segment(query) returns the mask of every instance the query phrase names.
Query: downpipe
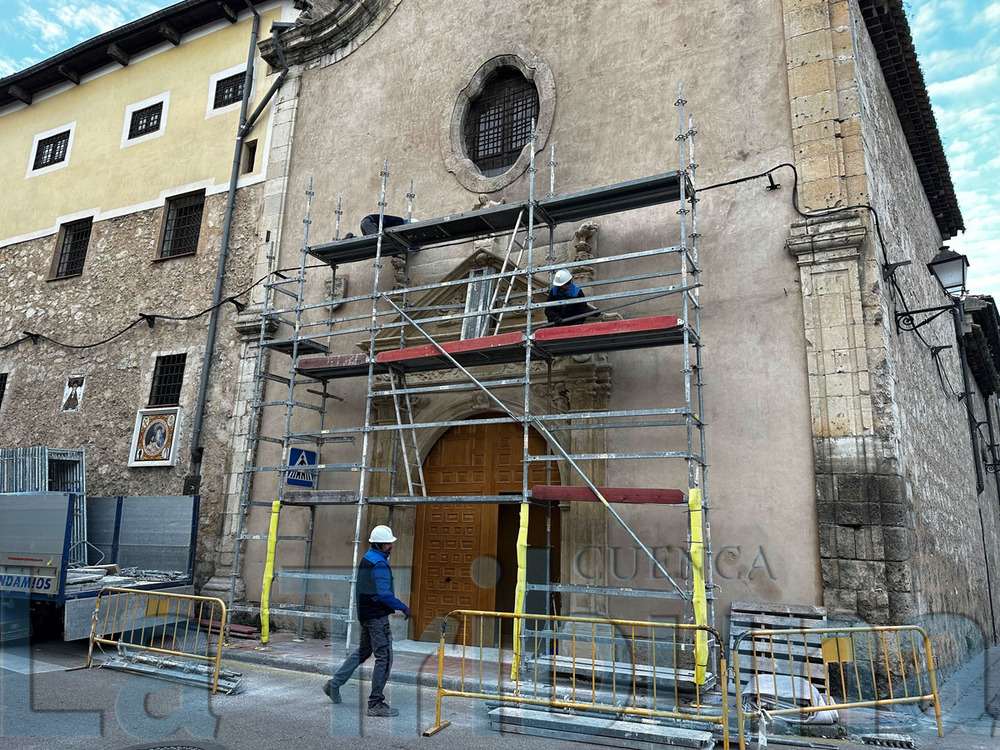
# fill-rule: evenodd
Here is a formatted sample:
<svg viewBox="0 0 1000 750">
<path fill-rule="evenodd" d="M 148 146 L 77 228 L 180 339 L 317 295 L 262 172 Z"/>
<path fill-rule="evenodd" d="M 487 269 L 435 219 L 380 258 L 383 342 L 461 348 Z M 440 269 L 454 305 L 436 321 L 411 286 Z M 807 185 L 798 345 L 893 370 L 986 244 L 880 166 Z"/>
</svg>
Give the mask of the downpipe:
<svg viewBox="0 0 1000 750">
<path fill-rule="evenodd" d="M 191 441 L 192 471 L 185 481 L 184 492 L 188 494 L 198 494 L 200 490 L 204 449 L 201 444 L 211 364 L 216 342 L 220 309 L 225 278 L 225 271 L 238 181 L 245 138 L 286 77 L 288 68 L 277 36 L 287 25 L 274 24 L 271 31 L 281 65 L 281 71 L 261 102 L 251 115 L 247 117 L 251 90 L 253 66 L 259 32 L 260 16 L 249 0 L 244 1 L 253 14 L 253 21 L 247 61 L 248 74 L 245 78 L 240 114 L 240 121 L 236 138 L 217 268 L 216 281 L 203 361 Z"/>
</svg>

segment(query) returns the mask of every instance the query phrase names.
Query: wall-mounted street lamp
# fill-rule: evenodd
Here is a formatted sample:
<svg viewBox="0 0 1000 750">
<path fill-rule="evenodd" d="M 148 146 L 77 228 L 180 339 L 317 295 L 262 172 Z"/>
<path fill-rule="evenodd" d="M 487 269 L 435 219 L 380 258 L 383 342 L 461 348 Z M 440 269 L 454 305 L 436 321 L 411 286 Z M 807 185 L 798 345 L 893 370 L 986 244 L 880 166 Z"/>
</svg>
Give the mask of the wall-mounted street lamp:
<svg viewBox="0 0 1000 750">
<path fill-rule="evenodd" d="M 950 304 L 934 307 L 896 312 L 895 319 L 897 334 L 901 331 L 915 331 L 941 315 L 950 312 L 953 318 L 963 380 L 963 391 L 958 397 L 965 402 L 968 417 L 977 485 L 977 490 L 980 494 L 984 489 L 982 464 L 978 448 L 978 425 L 971 406 L 971 387 L 963 327 L 965 315 L 964 302 L 969 262 L 966 256 L 951 250 L 946 246 L 940 248 L 937 254 L 927 265 L 928 271 L 934 276 L 949 299 Z M 884 264 L 882 277 L 889 282 L 898 268 L 910 262 Z M 940 352 L 943 347 L 932 347 L 932 357 Z M 915 316 L 927 316 L 918 321 Z"/>
<path fill-rule="evenodd" d="M 939 316 L 960 307 L 966 292 L 967 272 L 969 264 L 967 256 L 953 251 L 946 246 L 940 248 L 937 254 L 927 265 L 928 270 L 936 279 L 953 303 L 948 305 L 914 310 L 906 310 L 895 313 L 895 319 L 897 334 L 902 330 L 913 331 L 925 325 Z M 885 275 L 890 277 L 901 264 L 892 264 L 884 269 Z M 914 316 L 925 315 L 928 316 L 917 322 Z"/>
</svg>

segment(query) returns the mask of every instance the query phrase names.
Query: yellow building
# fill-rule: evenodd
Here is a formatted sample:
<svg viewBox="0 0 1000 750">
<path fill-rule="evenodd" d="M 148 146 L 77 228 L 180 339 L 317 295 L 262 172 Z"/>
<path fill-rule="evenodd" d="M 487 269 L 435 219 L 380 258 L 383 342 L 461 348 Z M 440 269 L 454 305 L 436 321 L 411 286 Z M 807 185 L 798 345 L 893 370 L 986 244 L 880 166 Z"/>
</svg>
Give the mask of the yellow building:
<svg viewBox="0 0 1000 750">
<path fill-rule="evenodd" d="M 92 39 L 0 81 L 0 138 L 6 158 L 0 171 L 0 271 L 7 289 L 0 302 L 0 449 L 39 445 L 86 450 L 88 494 L 200 494 L 203 529 L 220 511 L 233 451 L 232 407 L 240 362 L 239 308 L 254 280 L 254 262 L 265 233 L 260 230 L 270 141 L 276 129 L 275 85 L 285 74 L 259 59 L 257 43 L 298 16 L 291 2 L 228 3 L 187 0 Z"/>
</svg>

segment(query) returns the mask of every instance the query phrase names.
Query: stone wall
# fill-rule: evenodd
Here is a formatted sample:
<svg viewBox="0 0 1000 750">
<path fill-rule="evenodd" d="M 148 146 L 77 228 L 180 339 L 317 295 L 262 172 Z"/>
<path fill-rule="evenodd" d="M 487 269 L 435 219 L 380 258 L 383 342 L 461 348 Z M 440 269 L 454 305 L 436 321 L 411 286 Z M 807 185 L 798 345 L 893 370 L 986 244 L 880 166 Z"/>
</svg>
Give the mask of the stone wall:
<svg viewBox="0 0 1000 750">
<path fill-rule="evenodd" d="M 157 319 L 151 328 L 144 322 L 97 346 L 86 346 L 110 338 L 144 314 L 182 317 L 196 314 L 211 307 L 226 200 L 225 193 L 207 196 L 197 255 L 154 261 L 164 209 L 147 210 L 94 224 L 82 276 L 46 281 L 55 248 L 55 235 L 0 248 L 0 273 L 9 285 L 0 303 L 0 345 L 15 341 L 25 330 L 52 338 L 66 347 L 41 338 L 35 346 L 28 340 L 0 351 L 0 372 L 10 373 L 0 414 L 0 447 L 40 446 L 86 450 L 87 491 L 92 495 L 181 494 L 187 492 L 186 479 L 191 470 L 190 440 L 206 343 L 208 315 L 185 321 Z M 202 438 L 204 455 L 197 577 L 200 584 L 211 574 L 213 551 L 220 532 L 221 499 L 226 486 L 232 447 L 230 422 L 240 347 L 234 327 L 237 311 L 227 303 L 221 310 Z M 182 418 L 177 465 L 170 467 L 127 467 L 137 409 L 146 407 L 157 355 L 187 353 L 181 396 Z M 237 196 L 223 296 L 235 295 L 251 285 L 261 189 L 243 188 Z M 85 376 L 83 394 L 77 411 L 60 411 L 68 377 Z"/>
<path fill-rule="evenodd" d="M 828 182 L 814 167 L 823 138 L 799 139 L 796 163 L 802 169 L 803 193 L 811 211 L 872 205 L 803 220 L 794 225 L 787 247 L 798 259 L 802 280 L 812 412 L 824 603 L 831 613 L 875 624 L 896 624 L 944 614 L 962 616 L 942 625 L 942 658 L 947 663 L 965 655 L 954 624 L 964 617 L 990 632 L 990 592 L 986 569 L 1000 554 L 995 485 L 978 495 L 973 451 L 981 450 L 980 439 L 970 440 L 954 326 L 949 313 L 916 332 L 896 333 L 895 310 L 948 303 L 923 265 L 935 254 L 942 238 L 921 183 L 862 17 L 855 2 L 807 3 L 814 29 L 802 29 L 803 8 L 786 14 L 786 29 L 798 39 L 811 36 L 809 44 L 789 44 L 790 83 L 793 88 L 793 119 L 826 121 L 828 153 L 842 178 Z M 825 58 L 829 72 L 836 75 L 837 99 L 794 98 L 796 72 Z M 885 262 L 908 262 L 896 272 L 896 287 L 882 277 Z M 982 397 L 974 393 L 969 400 L 979 420 L 984 421 Z M 950 346 L 931 357 L 934 345 Z M 802 133 L 813 133 L 814 122 Z"/>
</svg>

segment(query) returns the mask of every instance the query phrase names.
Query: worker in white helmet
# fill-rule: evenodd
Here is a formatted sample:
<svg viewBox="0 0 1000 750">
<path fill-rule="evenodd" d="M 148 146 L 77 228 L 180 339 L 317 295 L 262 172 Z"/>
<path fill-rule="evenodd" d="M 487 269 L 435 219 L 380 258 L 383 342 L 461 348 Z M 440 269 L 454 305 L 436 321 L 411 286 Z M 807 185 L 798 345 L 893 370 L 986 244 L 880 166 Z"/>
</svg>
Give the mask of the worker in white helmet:
<svg viewBox="0 0 1000 750">
<path fill-rule="evenodd" d="M 362 559 L 357 569 L 356 598 L 358 617 L 361 626 L 359 648 L 350 655 L 330 680 L 325 683 L 323 690 L 333 703 L 342 703 L 340 689 L 354 673 L 358 666 L 374 654 L 375 658 L 367 715 L 377 717 L 390 717 L 398 715 L 398 710 L 385 702 L 384 689 L 392 665 L 392 637 L 388 615 L 400 610 L 408 620 L 410 608 L 395 596 L 392 571 L 387 560 L 396 538 L 388 526 L 378 525 L 372 529 L 369 539 L 371 547 Z"/>
<path fill-rule="evenodd" d="M 583 301 L 585 294 L 573 281 L 571 273 L 566 269 L 559 269 L 553 277 L 553 284 L 547 298 L 547 302 L 563 301 L 563 304 L 550 306 L 545 308 L 546 317 L 550 324 L 557 326 L 566 325 L 573 325 L 584 323 L 587 317 L 597 314 L 596 310 Z"/>
</svg>

